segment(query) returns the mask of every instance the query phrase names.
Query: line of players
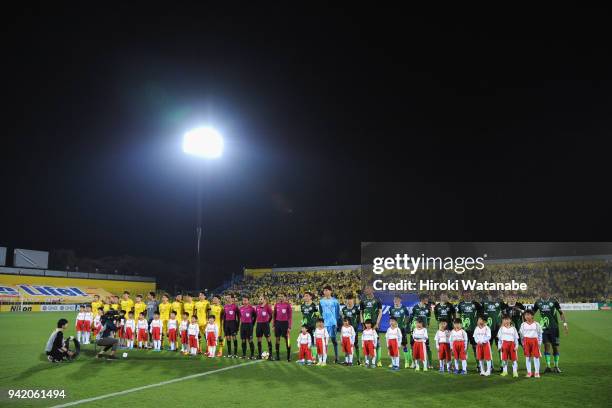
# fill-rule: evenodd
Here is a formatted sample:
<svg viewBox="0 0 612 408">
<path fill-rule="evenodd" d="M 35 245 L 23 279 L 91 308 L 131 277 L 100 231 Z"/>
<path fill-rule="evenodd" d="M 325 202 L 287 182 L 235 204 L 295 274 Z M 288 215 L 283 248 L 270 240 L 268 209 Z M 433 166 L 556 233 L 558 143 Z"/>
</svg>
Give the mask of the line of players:
<svg viewBox="0 0 612 408">
<path fill-rule="evenodd" d="M 217 356 L 223 355 L 223 343 L 227 344 L 227 357 L 238 357 L 238 330 L 242 344 L 242 357 L 247 358 L 246 349 L 249 345 L 250 358 L 259 358 L 262 354 L 262 341 L 265 336 L 271 360 L 273 356 L 270 325 L 274 327 L 276 360 L 280 360 L 280 341 L 284 338 L 288 361 L 291 355 L 289 336 L 292 320 L 292 307 L 280 293 L 273 308 L 264 297 L 260 297 L 258 305 L 252 306 L 247 296 L 243 296 L 240 307 L 234 295 L 227 295 L 224 305 L 217 296 L 209 303 L 204 292 L 200 294 L 195 303 L 188 294 L 184 299 L 178 294 L 172 303 L 165 294 L 155 310 L 158 314 L 161 325 L 158 337 L 155 319 L 147 309 L 154 294 L 149 294 L 147 303 L 142 302 L 142 296 L 138 295 L 133 303 L 129 297 L 129 293 L 125 292 L 120 303 L 105 305 L 96 298 L 90 308 L 80 312 L 91 316 L 91 310 L 113 308 L 128 312 L 133 309 L 135 316 L 146 313 L 150 341 L 160 341 L 152 347 L 161 348 L 162 338 L 171 339 L 175 322 L 170 313 L 184 318 L 175 325 L 182 344 L 189 344 L 189 336 L 194 336 L 195 328 L 189 331 L 189 325 L 197 325 L 196 337 L 204 339 L 209 347 L 218 345 Z M 521 328 L 526 308 L 516 301 L 516 297 L 510 296 L 507 303 L 500 300 L 490 299 L 479 302 L 469 299 L 469 293 L 463 293 L 464 300 L 455 305 L 449 302 L 446 294 L 442 294 L 439 303 L 430 303 L 427 295 L 421 294 L 419 303 L 410 310 L 401 304 L 401 298 L 396 297 L 389 313 L 396 323 L 401 335 L 397 336 L 403 352 L 405 368 L 418 366 L 413 355 L 414 343 L 422 340 L 414 332 L 419 324 L 426 330 L 433 314 L 438 322 L 445 321 L 448 329 L 455 326 L 455 319 L 459 317 L 461 325 L 467 336 L 466 348 L 471 343 L 475 358 L 483 338 L 487 338 L 491 347 L 494 343 L 501 355 L 504 342 L 494 335 L 479 334 L 478 323 L 480 316 L 491 334 L 499 333 L 502 323 L 502 315 L 508 315 L 512 327 Z M 326 285 L 318 305 L 314 303 L 312 293 L 304 293 L 301 307 L 303 328 L 309 336 L 311 353 L 323 358 L 324 352 L 316 353 L 316 345 L 323 340 L 332 342 L 336 364 L 339 360 L 336 332 L 344 330 L 345 322 L 339 324 L 344 318 L 355 332 L 354 337 L 341 335 L 343 347 L 349 341 L 360 365 L 358 333 L 363 329 L 361 347 L 371 347 L 369 329 L 377 333 L 382 315 L 382 303 L 374 297 L 372 287 L 366 288 L 358 305 L 351 294 L 347 295 L 343 306 L 332 295 L 332 288 Z M 532 309 L 534 313 L 539 311 L 542 340 L 545 346 L 546 372 L 552 371 L 559 372 L 559 315 L 567 332 L 567 323 L 558 302 L 550 299 L 549 294 L 542 290 L 542 298 L 535 303 Z M 374 354 L 367 362 L 370 367 L 373 361 L 381 367 L 380 346 L 376 335 Z M 216 341 L 212 342 L 206 327 L 210 320 L 208 316 L 212 317 L 217 330 Z M 429 339 L 425 338 L 424 345 L 427 362 L 423 368 L 429 367 L 432 360 Z M 139 317 L 134 331 L 137 338 L 144 325 Z M 82 318 L 77 316 L 77 332 L 80 326 L 87 332 Z M 328 335 L 327 340 L 321 332 L 316 332 L 321 322 Z M 187 317 L 187 339 L 183 339 L 184 327 L 185 313 Z M 257 355 L 253 341 L 253 331 L 257 340 Z M 91 324 L 96 334 L 97 326 L 94 318 Z M 551 370 L 551 348 L 555 366 Z M 350 361 L 346 357 L 344 364 L 352 364 L 352 355 Z M 118 336 L 125 337 L 127 327 Z M 150 347 L 148 342 L 143 341 L 144 347 Z M 482 369 L 478 363 L 478 372 L 487 371 Z M 399 366 L 399 359 L 391 367 Z M 89 342 L 89 337 L 84 337 L 84 343 Z M 303 349 L 303 343 L 298 343 L 299 348 Z M 367 320 L 372 323 L 368 329 Z M 437 339 L 437 344 L 445 342 Z"/>
<path fill-rule="evenodd" d="M 455 372 L 467 372 L 467 348 L 471 344 L 477 363 L 477 371 L 484 375 L 490 375 L 493 363 L 491 356 L 492 345 L 495 345 L 502 361 L 502 374 L 507 374 L 506 360 L 510 357 L 516 369 L 516 354 L 519 344 L 531 359 L 526 360 L 527 372 L 531 373 L 531 361 L 535 367 L 534 376 L 539 374 L 540 345 L 544 343 L 546 366 L 545 372 L 562 372 L 559 368 L 559 316 L 563 322 L 563 327 L 567 333 L 567 322 L 558 302 L 552 299 L 544 289 L 541 297 L 530 310 L 516 300 L 516 296 L 508 296 L 508 303 L 492 298 L 478 302 L 469 299 L 470 293 L 463 293 L 464 300 L 455 305 L 449 302 L 447 294 L 442 294 L 439 304 L 430 303 L 427 294 L 421 294 L 419 303 L 410 310 L 401 304 L 401 297 L 395 297 L 394 304 L 389 311 L 392 332 L 387 333 L 387 345 L 392 361 L 391 368 L 399 370 L 399 351 L 398 340 L 404 355 L 404 368 L 419 368 L 419 360 L 426 369 L 432 361 L 427 328 L 433 315 L 441 326 L 436 335 L 436 347 L 441 361 L 439 370 L 450 369 L 449 351 L 455 356 Z M 331 288 L 325 287 L 318 307 L 312 307 L 311 294 L 305 293 L 302 307 L 303 331 L 312 334 L 314 325 L 323 326 L 328 334 L 333 346 L 336 362 L 338 362 L 338 347 L 335 337 L 335 316 L 344 320 L 340 328 L 343 348 L 346 354 L 346 343 L 352 343 L 351 355 L 345 358 L 345 364 L 352 364 L 353 352 L 357 355 L 357 364 L 360 364 L 358 335 L 360 324 L 364 324 L 361 344 L 366 356 L 366 367 L 381 366 L 380 347 L 377 335 L 372 338 L 372 333 L 377 333 L 382 315 L 382 303 L 374 297 L 372 288 L 366 288 L 358 306 L 351 294 L 347 295 L 345 305 L 338 306 L 331 297 Z M 316 327 L 310 343 L 325 351 L 327 339 L 321 327 Z M 301 351 L 309 342 L 303 335 L 300 344 Z M 540 312 L 540 323 L 532 321 L 536 312 Z M 307 354 L 300 353 L 300 361 L 308 362 Z M 462 369 L 458 370 L 458 360 L 462 360 Z M 551 369 L 551 348 L 554 365 Z M 373 347 L 374 355 L 367 354 Z M 457 348 L 453 350 L 452 345 L 457 342 Z M 334 307 L 339 307 L 339 312 L 334 311 Z M 346 326 L 352 326 L 352 333 Z M 452 350 L 447 350 L 448 343 Z M 323 341 L 323 347 L 318 346 Z"/>
<path fill-rule="evenodd" d="M 290 360 L 291 352 L 289 337 L 292 320 L 292 307 L 281 293 L 273 307 L 267 303 L 267 299 L 261 295 L 258 305 L 251 305 L 249 297 L 244 295 L 239 306 L 235 295 L 226 295 L 224 305 L 218 296 L 213 296 L 212 301 L 208 301 L 205 293 L 201 291 L 195 303 L 190 295 L 177 295 L 171 303 L 168 294 L 163 294 L 159 303 L 154 298 L 155 293 L 149 293 L 146 304 L 142 295 L 137 295 L 135 302 L 131 300 L 129 292 L 125 291 L 120 301 L 118 297 L 112 296 L 108 302 L 102 302 L 98 296 L 94 296 L 94 303 L 81 306 L 76 319 L 77 339 L 85 344 L 89 343 L 91 332 L 96 336 L 102 330 L 101 321 L 102 315 L 111 309 L 120 312 L 117 335 L 122 348 L 151 348 L 156 351 L 161 351 L 163 343 L 167 343 L 168 350 L 181 351 L 185 354 L 204 354 L 211 357 L 223 355 L 223 346 L 227 346 L 227 357 L 238 358 L 238 333 L 242 344 L 242 358 L 261 358 L 263 338 L 267 342 L 268 354 L 272 356 L 271 324 L 274 329 L 275 341 L 276 359 L 280 359 L 280 342 L 284 337 L 287 354 L 287 359 Z M 206 342 L 207 352 L 202 352 L 201 341 Z M 257 340 L 257 354 L 255 354 L 254 333 Z M 247 345 L 251 356 L 247 357 Z"/>
</svg>

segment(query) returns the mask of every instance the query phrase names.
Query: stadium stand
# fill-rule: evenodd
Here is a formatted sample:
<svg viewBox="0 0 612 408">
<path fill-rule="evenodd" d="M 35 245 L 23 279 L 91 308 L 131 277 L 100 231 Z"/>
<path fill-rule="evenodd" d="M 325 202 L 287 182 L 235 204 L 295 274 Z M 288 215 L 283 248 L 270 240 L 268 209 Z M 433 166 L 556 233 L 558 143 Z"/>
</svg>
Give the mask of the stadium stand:
<svg viewBox="0 0 612 408">
<path fill-rule="evenodd" d="M 514 260 L 487 262 L 485 270 L 479 271 L 468 271 L 461 275 L 436 270 L 420 271 L 418 277 L 410 276 L 405 273 L 385 274 L 386 281 L 397 279 L 431 279 L 435 281 L 444 281 L 450 279 L 475 279 L 479 281 L 502 282 L 513 280 L 527 283 L 528 291 L 519 293 L 519 300 L 526 303 L 532 303 L 544 287 L 560 301 L 568 303 L 583 302 L 606 302 L 610 300 L 610 290 L 612 286 L 612 259 L 592 260 L 559 260 L 555 258 L 532 260 Z M 252 271 L 246 270 L 243 279 L 228 287 L 223 293 L 249 294 L 253 298 L 263 294 L 273 299 L 280 292 L 286 293 L 293 302 L 298 301 L 305 290 L 319 295 L 323 286 L 329 283 L 334 289 L 335 295 L 342 299 L 349 292 L 357 294 L 363 286 L 362 275 L 360 265 L 346 266 L 298 268 L 278 268 Z M 460 294 L 455 292 L 448 292 L 451 301 L 459 301 Z M 426 292 L 434 299 L 438 299 L 441 291 Z M 475 293 L 475 299 L 482 298 L 484 294 Z"/>
</svg>

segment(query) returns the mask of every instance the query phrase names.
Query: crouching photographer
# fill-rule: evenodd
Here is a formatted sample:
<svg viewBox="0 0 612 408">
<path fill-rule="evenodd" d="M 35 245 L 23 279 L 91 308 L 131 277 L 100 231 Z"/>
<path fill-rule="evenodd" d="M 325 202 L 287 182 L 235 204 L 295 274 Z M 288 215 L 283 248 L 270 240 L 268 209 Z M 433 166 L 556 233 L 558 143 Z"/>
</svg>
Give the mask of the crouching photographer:
<svg viewBox="0 0 612 408">
<path fill-rule="evenodd" d="M 114 335 L 117 330 L 118 316 L 119 318 L 118 312 L 114 310 L 110 310 L 100 318 L 100 322 L 102 327 L 99 338 L 96 342 L 97 345 L 104 348 L 95 356 L 98 358 L 116 359 L 115 354 L 118 347 L 118 339 L 114 338 Z M 110 354 L 104 354 L 109 351 L 110 349 Z"/>
<path fill-rule="evenodd" d="M 76 338 L 70 337 L 64 339 L 63 333 L 66 328 L 68 323 L 67 319 L 62 318 L 57 323 L 57 328 L 53 331 L 48 340 L 45 350 L 47 357 L 50 362 L 60 362 L 66 360 L 73 360 L 79 355 L 80 349 L 80 345 Z M 74 351 L 70 350 L 70 342 L 72 339 L 74 346 Z"/>
</svg>

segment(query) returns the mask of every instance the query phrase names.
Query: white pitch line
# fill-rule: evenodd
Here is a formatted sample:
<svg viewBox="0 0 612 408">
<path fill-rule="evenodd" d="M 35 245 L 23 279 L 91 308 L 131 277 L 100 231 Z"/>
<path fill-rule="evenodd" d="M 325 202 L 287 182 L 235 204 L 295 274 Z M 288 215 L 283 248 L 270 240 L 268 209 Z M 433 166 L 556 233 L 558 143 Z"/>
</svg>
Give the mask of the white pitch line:
<svg viewBox="0 0 612 408">
<path fill-rule="evenodd" d="M 183 377 L 147 385 L 112 393 L 106 394 L 99 396 L 75 401 L 49 407 L 52 408 L 59 408 L 72 406 L 108 398 L 127 394 L 151 388 L 156 387 L 205 376 L 229 370 L 254 364 L 262 362 L 264 360 L 258 360 L 250 362 L 234 365 L 214 370 L 190 375 Z"/>
</svg>

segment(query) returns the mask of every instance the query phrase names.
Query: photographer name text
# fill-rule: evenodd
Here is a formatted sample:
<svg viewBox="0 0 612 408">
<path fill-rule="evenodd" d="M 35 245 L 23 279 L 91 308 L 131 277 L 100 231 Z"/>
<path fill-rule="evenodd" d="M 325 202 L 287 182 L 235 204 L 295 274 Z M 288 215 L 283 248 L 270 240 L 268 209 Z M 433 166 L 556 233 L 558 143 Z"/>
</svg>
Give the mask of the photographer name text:
<svg viewBox="0 0 612 408">
<path fill-rule="evenodd" d="M 469 291 L 525 291 L 528 287 L 526 282 L 518 282 L 514 280 L 507 282 L 495 282 L 472 280 L 449 280 L 441 282 L 437 282 L 432 280 L 423 280 L 413 281 L 404 279 L 391 282 L 386 282 L 380 279 L 372 282 L 373 289 L 379 291 L 434 291 L 438 290 L 447 291 L 456 291 L 460 290 Z"/>
</svg>

